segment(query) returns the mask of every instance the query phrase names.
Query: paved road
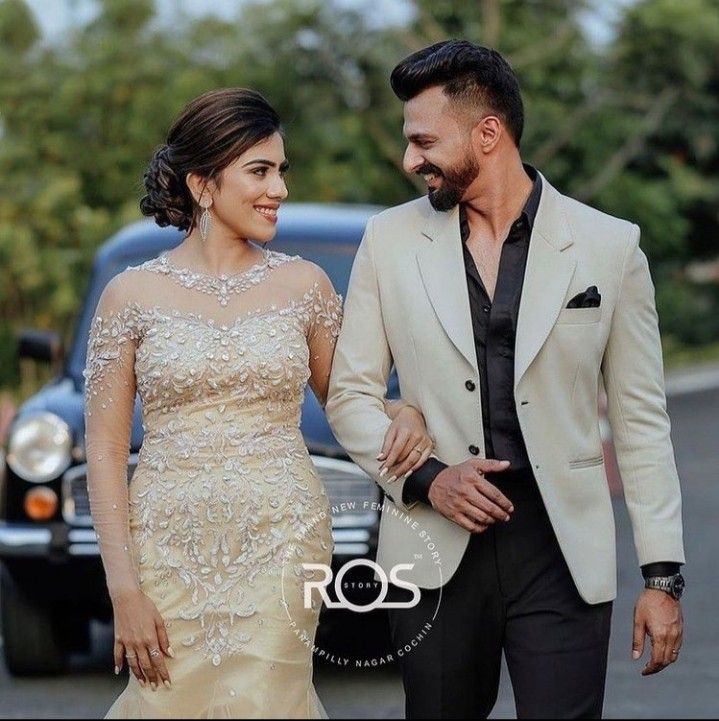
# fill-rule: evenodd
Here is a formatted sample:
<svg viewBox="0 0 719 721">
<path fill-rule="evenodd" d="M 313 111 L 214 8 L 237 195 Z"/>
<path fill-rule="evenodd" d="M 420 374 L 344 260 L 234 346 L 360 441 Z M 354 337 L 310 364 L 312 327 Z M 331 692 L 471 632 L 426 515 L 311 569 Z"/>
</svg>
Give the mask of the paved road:
<svg viewBox="0 0 719 721">
<path fill-rule="evenodd" d="M 719 390 L 686 393 L 669 399 L 675 445 L 684 494 L 684 513 L 688 564 L 685 570 L 688 586 L 684 604 L 686 635 L 680 662 L 657 676 L 642 679 L 639 673 L 642 663 L 630 660 L 632 606 L 640 584 L 627 515 L 621 499 L 616 500 L 620 593 L 615 605 L 605 710 L 606 718 L 717 718 L 719 714 L 719 623 L 715 615 L 719 597 L 717 512 L 719 501 Z M 12 679 L 0 664 L 0 718 L 99 718 L 125 683 L 103 667 L 99 650 L 93 657 L 77 659 L 71 672 L 60 678 Z M 403 718 L 402 688 L 395 669 L 351 672 L 320 668 L 315 682 L 331 718 Z M 504 718 L 515 716 L 511 692 L 506 675 L 493 717 Z M 109 628 L 98 628 L 98 647 L 106 650 L 110 641 Z"/>
</svg>

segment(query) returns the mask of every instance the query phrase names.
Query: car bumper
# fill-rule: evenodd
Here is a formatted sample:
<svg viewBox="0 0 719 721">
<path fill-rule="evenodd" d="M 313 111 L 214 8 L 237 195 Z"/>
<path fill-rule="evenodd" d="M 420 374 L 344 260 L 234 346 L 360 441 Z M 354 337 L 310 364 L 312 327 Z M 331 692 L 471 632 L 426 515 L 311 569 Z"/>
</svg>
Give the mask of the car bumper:
<svg viewBox="0 0 719 721">
<path fill-rule="evenodd" d="M 60 524 L 54 527 L 40 527 L 18 523 L 11 523 L 0 521 L 0 559 L 13 558 L 49 558 L 58 554 L 75 557 L 90 556 L 100 556 L 94 529 L 68 529 Z"/>
</svg>

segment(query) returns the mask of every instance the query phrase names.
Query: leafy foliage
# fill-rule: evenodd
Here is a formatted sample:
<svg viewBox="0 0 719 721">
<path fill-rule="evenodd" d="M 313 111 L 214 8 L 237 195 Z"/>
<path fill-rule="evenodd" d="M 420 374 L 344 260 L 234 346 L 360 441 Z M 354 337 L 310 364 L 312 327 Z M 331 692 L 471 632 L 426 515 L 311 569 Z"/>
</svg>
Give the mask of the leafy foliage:
<svg viewBox="0 0 719 721">
<path fill-rule="evenodd" d="M 709 343 L 719 335 L 717 287 L 691 283 L 683 270 L 689 260 L 715 258 L 719 216 L 719 64 L 719 7 L 714 0 L 642 0 L 625 8 L 613 43 L 595 48 L 583 34 L 580 16 L 588 4 L 571 0 L 482 0 L 414 0 L 412 20 L 402 27 L 384 25 L 368 14 L 323 0 L 273 0 L 244 4 L 235 21 L 178 17 L 170 28 L 157 22 L 153 0 L 101 0 L 98 17 L 54 45 L 46 45 L 24 0 L 0 0 L 0 387 L 18 381 L 13 338 L 24 325 L 68 331 L 84 290 L 94 250 L 114 231 L 137 217 L 143 169 L 154 148 L 162 142 L 172 119 L 188 100 L 211 88 L 241 85 L 258 89 L 270 99 L 283 117 L 292 169 L 289 189 L 294 200 L 400 203 L 420 192 L 415 180 L 402 174 L 401 105 L 391 93 L 387 78 L 396 61 L 415 49 L 447 37 L 462 36 L 500 49 L 521 78 L 527 118 L 522 154 L 563 191 L 642 226 L 642 245 L 650 257 L 667 348 Z"/>
</svg>

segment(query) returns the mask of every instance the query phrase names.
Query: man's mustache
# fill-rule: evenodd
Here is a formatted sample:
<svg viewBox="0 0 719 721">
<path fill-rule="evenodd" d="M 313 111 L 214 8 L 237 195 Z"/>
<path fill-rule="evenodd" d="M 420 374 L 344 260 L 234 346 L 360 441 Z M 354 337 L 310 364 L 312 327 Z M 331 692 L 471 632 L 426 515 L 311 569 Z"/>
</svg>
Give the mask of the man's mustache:
<svg viewBox="0 0 719 721">
<path fill-rule="evenodd" d="M 432 174 L 443 177 L 443 172 L 436 166 L 426 163 L 421 166 L 414 172 L 418 175 L 427 175 Z"/>
</svg>

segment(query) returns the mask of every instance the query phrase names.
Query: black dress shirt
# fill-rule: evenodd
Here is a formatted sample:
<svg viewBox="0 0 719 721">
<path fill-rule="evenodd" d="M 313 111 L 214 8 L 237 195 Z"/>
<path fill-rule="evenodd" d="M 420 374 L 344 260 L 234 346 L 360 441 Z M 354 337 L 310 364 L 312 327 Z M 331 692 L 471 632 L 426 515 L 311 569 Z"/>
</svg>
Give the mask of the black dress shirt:
<svg viewBox="0 0 719 721">
<path fill-rule="evenodd" d="M 514 363 L 517 320 L 531 233 L 541 194 L 541 180 L 533 168 L 525 167 L 533 182 L 532 191 L 519 217 L 512 225 L 502 247 L 494 296 L 491 301 L 467 245 L 470 231 L 465 209 L 460 207 L 460 231 L 470 304 L 473 333 L 479 374 L 485 457 L 510 461 L 510 468 L 516 472 L 528 471 L 531 466 L 520 427 L 514 397 Z"/>
<path fill-rule="evenodd" d="M 464 206 L 460 206 L 459 221 L 474 340 L 478 367 L 485 457 L 510 461 L 510 468 L 517 473 L 531 473 L 531 466 L 519 423 L 514 396 L 514 367 L 517 321 L 531 234 L 542 192 L 541 178 L 534 168 L 525 164 L 524 169 L 533 182 L 532 190 L 518 218 L 514 221 L 502 246 L 494 297 L 490 299 L 472 256 L 466 244 L 470 230 Z M 405 502 L 416 500 L 428 503 L 429 488 L 434 479 L 447 465 L 431 457 L 408 478 L 404 485 L 403 498 Z M 643 575 L 671 575 L 679 571 L 679 563 L 646 564 L 642 569 Z M 470 393 L 477 389 L 472 380 L 464 384 Z M 473 445 L 468 448 L 473 455 L 479 455 L 479 448 Z"/>
<path fill-rule="evenodd" d="M 470 307 L 470 313 L 479 373 L 479 386 L 486 457 L 509 461 L 513 470 L 527 469 L 531 468 L 518 420 L 513 392 L 514 380 L 514 357 L 517 320 L 531 233 L 542 191 L 541 180 L 535 169 L 525 164 L 525 169 L 533 182 L 533 187 L 522 211 L 511 227 L 501 251 L 494 300 L 490 299 L 472 256 L 466 244 L 470 230 L 464 206 L 460 206 L 459 221 Z M 403 500 L 418 500 L 428 503 L 429 488 L 436 475 L 448 465 L 431 457 L 406 480 L 404 487 Z M 472 381 L 466 381 L 467 391 L 473 392 L 477 389 Z M 475 446 L 470 446 L 470 452 L 477 456 L 480 450 Z"/>
</svg>

